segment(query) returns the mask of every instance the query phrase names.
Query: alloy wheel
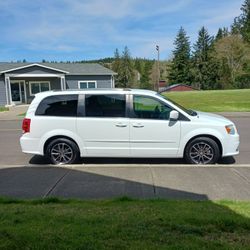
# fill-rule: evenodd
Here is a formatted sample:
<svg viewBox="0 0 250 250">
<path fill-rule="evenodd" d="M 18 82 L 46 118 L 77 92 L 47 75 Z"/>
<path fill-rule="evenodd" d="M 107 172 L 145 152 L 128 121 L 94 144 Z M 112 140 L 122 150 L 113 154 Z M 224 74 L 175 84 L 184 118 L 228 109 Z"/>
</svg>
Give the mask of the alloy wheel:
<svg viewBox="0 0 250 250">
<path fill-rule="evenodd" d="M 70 163 L 74 156 L 74 153 L 72 147 L 66 143 L 58 143 L 54 145 L 53 146 L 51 149 L 51 157 L 56 164 L 65 164 Z"/>
<path fill-rule="evenodd" d="M 214 156 L 214 151 L 212 147 L 208 144 L 204 142 L 199 142 L 195 144 L 190 148 L 189 155 L 192 160 L 195 164 L 208 164 L 213 160 Z"/>
</svg>

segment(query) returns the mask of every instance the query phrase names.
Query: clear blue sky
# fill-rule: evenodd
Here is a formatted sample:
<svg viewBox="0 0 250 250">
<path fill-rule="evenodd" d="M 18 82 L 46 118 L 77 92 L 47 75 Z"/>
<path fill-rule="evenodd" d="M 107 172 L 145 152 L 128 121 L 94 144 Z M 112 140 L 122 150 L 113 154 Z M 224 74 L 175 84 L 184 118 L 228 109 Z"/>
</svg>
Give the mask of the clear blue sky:
<svg viewBox="0 0 250 250">
<path fill-rule="evenodd" d="M 0 0 L 0 61 L 20 60 L 25 59 L 32 62 L 44 59 L 51 60 L 76 60 L 97 59 L 105 57 L 112 57 L 117 47 L 121 52 L 126 44 L 129 48 L 132 56 L 137 57 L 156 58 L 155 44 L 160 44 L 161 59 L 170 59 L 174 39 L 179 28 L 183 25 L 192 43 L 196 40 L 198 30 L 204 25 L 211 35 L 215 35 L 219 27 L 225 26 L 229 27 L 235 17 L 241 13 L 240 8 L 244 0 L 118 0 Z"/>
</svg>

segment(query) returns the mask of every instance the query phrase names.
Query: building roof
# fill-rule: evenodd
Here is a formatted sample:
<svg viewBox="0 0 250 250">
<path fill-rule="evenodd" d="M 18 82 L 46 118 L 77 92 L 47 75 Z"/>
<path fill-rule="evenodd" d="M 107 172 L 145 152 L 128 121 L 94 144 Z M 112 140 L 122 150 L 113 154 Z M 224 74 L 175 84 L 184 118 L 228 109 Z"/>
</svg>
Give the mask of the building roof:
<svg viewBox="0 0 250 250">
<path fill-rule="evenodd" d="M 115 75 L 116 73 L 110 69 L 106 68 L 99 64 L 95 63 L 6 63 L 0 62 L 0 74 L 3 73 L 11 71 L 17 69 L 25 68 L 33 66 L 39 66 L 52 69 L 61 71 L 71 75 Z"/>
<path fill-rule="evenodd" d="M 181 84 L 175 84 L 168 86 L 164 88 L 161 88 L 163 89 L 159 92 L 163 92 L 168 91 L 177 87 L 182 86 L 193 89 L 193 90 L 197 90 L 197 89 L 189 85 Z"/>
</svg>

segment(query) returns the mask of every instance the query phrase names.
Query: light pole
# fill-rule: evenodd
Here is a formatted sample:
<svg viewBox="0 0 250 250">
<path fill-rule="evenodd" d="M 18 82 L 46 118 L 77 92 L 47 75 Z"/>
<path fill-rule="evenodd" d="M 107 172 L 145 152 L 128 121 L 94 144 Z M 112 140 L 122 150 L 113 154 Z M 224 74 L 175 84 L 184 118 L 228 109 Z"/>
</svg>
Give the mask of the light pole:
<svg viewBox="0 0 250 250">
<path fill-rule="evenodd" d="M 157 87 L 157 92 L 159 92 L 159 88 L 160 78 L 160 66 L 159 62 L 160 54 L 160 49 L 159 45 L 156 45 L 157 55 L 158 53 L 157 57 L 158 61 L 157 59 L 157 84 L 156 89 Z"/>
</svg>

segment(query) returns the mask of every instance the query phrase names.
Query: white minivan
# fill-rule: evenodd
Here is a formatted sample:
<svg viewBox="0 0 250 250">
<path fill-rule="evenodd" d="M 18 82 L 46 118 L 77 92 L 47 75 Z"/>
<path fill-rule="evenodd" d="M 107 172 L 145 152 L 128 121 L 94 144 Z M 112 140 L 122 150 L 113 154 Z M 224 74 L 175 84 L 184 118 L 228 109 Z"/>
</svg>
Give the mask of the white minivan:
<svg viewBox="0 0 250 250">
<path fill-rule="evenodd" d="M 221 116 L 213 114 L 189 110 L 184 108 L 156 92 L 147 90 L 127 89 L 88 89 L 82 90 L 49 91 L 37 94 L 30 105 L 23 123 L 23 134 L 20 140 L 22 151 L 27 153 L 47 156 L 53 164 L 70 164 L 75 162 L 81 157 L 119 157 L 142 158 L 184 158 L 190 164 L 214 164 L 222 157 L 237 155 L 239 151 L 239 136 L 233 122 Z"/>
</svg>

